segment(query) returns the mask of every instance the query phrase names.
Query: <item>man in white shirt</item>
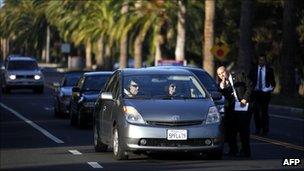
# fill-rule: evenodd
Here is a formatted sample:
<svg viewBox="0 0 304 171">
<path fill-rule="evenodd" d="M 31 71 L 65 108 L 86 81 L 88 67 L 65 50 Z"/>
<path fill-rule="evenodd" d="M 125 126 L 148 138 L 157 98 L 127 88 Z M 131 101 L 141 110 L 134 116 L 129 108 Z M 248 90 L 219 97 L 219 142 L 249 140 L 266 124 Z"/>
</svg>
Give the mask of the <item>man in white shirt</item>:
<svg viewBox="0 0 304 171">
<path fill-rule="evenodd" d="M 236 109 L 236 104 L 240 104 L 239 108 L 245 108 L 248 104 L 250 100 L 251 90 L 251 82 L 244 73 L 237 73 L 231 74 L 223 65 L 217 69 L 217 74 L 221 82 L 219 83 L 220 91 L 225 98 L 225 114 L 224 121 L 225 137 L 227 140 L 229 146 L 229 150 L 228 155 L 234 156 L 238 154 L 243 157 L 250 157 L 251 153 L 250 146 L 250 124 L 251 114 L 249 109 L 240 111 Z M 241 143 L 241 148 L 239 152 L 237 142 L 237 135 L 239 132 Z"/>
<path fill-rule="evenodd" d="M 256 131 L 255 129 L 255 134 L 261 134 L 266 135 L 269 131 L 269 122 L 268 107 L 271 97 L 271 93 L 274 89 L 276 85 L 273 69 L 267 65 L 266 58 L 266 56 L 262 54 L 258 58 L 258 65 L 252 70 L 250 72 L 249 76 L 253 84 L 253 88 L 252 99 L 254 102 L 254 115 L 255 125 Z"/>
</svg>

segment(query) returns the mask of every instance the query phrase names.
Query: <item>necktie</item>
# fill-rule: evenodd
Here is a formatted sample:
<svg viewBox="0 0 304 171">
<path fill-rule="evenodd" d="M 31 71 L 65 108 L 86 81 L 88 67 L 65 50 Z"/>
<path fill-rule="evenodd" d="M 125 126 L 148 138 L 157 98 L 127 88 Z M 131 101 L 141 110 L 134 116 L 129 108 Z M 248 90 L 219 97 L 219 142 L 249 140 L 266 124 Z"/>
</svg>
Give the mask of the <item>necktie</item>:
<svg viewBox="0 0 304 171">
<path fill-rule="evenodd" d="M 261 92 L 262 90 L 262 67 L 260 67 L 259 72 L 259 78 L 258 85 L 259 83 L 258 88 Z"/>
</svg>

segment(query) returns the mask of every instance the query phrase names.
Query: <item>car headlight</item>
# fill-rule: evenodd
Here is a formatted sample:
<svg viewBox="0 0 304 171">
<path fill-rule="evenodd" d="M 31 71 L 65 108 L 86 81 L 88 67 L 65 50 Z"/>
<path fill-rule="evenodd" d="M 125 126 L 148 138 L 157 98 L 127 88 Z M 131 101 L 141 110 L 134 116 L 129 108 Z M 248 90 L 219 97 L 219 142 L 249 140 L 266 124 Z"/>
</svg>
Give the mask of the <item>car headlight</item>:
<svg viewBox="0 0 304 171">
<path fill-rule="evenodd" d="M 41 79 L 41 76 L 40 75 L 36 75 L 35 74 L 34 79 L 37 80 Z"/>
<path fill-rule="evenodd" d="M 95 106 L 95 102 L 84 102 L 83 105 L 85 107 L 94 107 Z"/>
<path fill-rule="evenodd" d="M 11 75 L 10 74 L 9 79 L 14 80 L 16 79 L 16 75 Z"/>
<path fill-rule="evenodd" d="M 126 119 L 129 123 L 142 124 L 146 124 L 146 123 L 143 119 L 141 115 L 139 113 L 134 107 L 130 106 L 125 106 L 123 107 L 124 111 L 124 112 Z"/>
<path fill-rule="evenodd" d="M 214 106 L 212 107 L 210 107 L 208 113 L 206 120 L 206 124 L 211 124 L 220 122 L 220 115 L 217 108 Z"/>
<path fill-rule="evenodd" d="M 224 105 L 217 105 L 217 108 L 220 113 L 224 113 L 225 112 L 225 108 Z"/>
</svg>

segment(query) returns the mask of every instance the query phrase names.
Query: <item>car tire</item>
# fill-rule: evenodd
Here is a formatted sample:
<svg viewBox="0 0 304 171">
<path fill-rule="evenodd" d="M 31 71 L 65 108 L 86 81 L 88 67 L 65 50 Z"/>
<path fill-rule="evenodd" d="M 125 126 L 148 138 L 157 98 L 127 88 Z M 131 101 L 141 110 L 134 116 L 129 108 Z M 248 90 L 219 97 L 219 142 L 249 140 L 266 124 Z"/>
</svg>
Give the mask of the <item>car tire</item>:
<svg viewBox="0 0 304 171">
<path fill-rule="evenodd" d="M 2 93 L 5 94 L 9 94 L 11 90 L 9 87 L 5 86 L 3 86 L 2 89 Z"/>
<path fill-rule="evenodd" d="M 93 134 L 94 146 L 95 152 L 106 152 L 108 147 L 107 145 L 101 142 L 99 136 L 98 131 L 95 124 L 93 124 Z"/>
<path fill-rule="evenodd" d="M 60 107 L 58 103 L 58 100 L 55 100 L 54 103 L 54 115 L 56 118 L 60 117 Z"/>
<path fill-rule="evenodd" d="M 71 110 L 70 115 L 70 122 L 71 126 L 76 126 L 77 122 L 74 112 Z"/>
<path fill-rule="evenodd" d="M 77 115 L 77 123 L 78 127 L 82 128 L 85 127 L 86 123 L 85 124 L 85 120 L 81 114 L 81 113 L 78 112 Z"/>
<path fill-rule="evenodd" d="M 113 152 L 114 158 L 118 160 L 124 160 L 128 159 L 128 155 L 127 155 L 125 150 L 123 146 L 121 144 L 119 133 L 119 131 L 117 127 L 114 127 L 112 138 Z"/>
<path fill-rule="evenodd" d="M 223 149 L 219 149 L 217 150 L 212 151 L 208 153 L 207 154 L 207 159 L 214 160 L 218 160 L 222 159 L 223 153 Z"/>
</svg>

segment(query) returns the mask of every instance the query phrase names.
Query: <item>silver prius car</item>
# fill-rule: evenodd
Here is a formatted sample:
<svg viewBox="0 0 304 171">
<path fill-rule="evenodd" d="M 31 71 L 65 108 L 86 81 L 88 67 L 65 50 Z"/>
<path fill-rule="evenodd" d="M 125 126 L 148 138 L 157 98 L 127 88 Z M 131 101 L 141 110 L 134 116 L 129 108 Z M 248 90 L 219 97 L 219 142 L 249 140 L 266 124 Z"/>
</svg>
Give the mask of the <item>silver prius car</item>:
<svg viewBox="0 0 304 171">
<path fill-rule="evenodd" d="M 130 152 L 141 153 L 166 151 L 179 152 L 194 152 L 205 153 L 209 158 L 218 159 L 222 158 L 223 142 L 223 137 L 221 119 L 219 112 L 212 99 L 201 84 L 192 73 L 186 70 L 178 69 L 173 70 L 144 68 L 142 69 L 127 69 L 117 70 L 109 79 L 96 102 L 95 106 L 93 122 L 94 138 L 94 143 L 95 151 L 99 152 L 106 151 L 108 146 L 113 147 L 114 157 L 119 160 L 123 159 L 127 159 Z"/>
</svg>

